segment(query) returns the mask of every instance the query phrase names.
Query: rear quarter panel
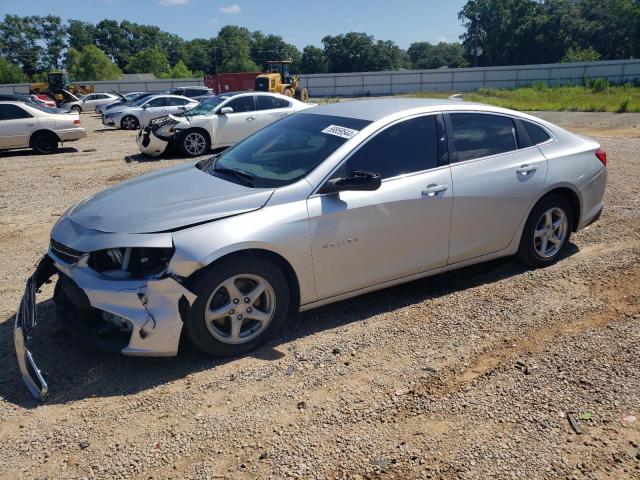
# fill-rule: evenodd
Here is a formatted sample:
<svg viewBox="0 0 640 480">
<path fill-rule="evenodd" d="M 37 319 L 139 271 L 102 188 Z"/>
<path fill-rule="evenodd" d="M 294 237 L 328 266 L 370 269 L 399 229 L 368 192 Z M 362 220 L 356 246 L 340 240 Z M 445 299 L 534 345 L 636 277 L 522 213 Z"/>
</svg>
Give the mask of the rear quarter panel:
<svg viewBox="0 0 640 480">
<path fill-rule="evenodd" d="M 584 227 L 602 208 L 607 179 L 607 170 L 595 155 L 595 150 L 601 146 L 593 140 L 573 134 L 563 129 L 556 127 L 552 130 L 556 135 L 556 140 L 540 146 L 540 150 L 548 160 L 547 190 L 562 186 L 567 186 L 577 193 L 580 201 L 581 211 L 578 228 Z"/>
</svg>

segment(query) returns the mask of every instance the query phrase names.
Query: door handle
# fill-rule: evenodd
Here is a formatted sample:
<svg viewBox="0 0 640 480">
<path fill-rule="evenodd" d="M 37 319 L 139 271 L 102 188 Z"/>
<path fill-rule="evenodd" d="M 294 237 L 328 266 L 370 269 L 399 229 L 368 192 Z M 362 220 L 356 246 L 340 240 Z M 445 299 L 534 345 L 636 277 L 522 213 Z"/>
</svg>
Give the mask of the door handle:
<svg viewBox="0 0 640 480">
<path fill-rule="evenodd" d="M 27 126 L 33 126 L 36 124 L 32 123 L 27 123 Z"/>
<path fill-rule="evenodd" d="M 528 174 L 533 173 L 537 170 L 537 166 L 531 166 L 527 164 L 524 164 L 519 168 L 515 171 L 519 174 L 526 175 L 530 175 Z"/>
<path fill-rule="evenodd" d="M 255 120 L 256 117 L 247 117 L 246 121 L 247 119 L 247 121 L 251 121 Z"/>
<path fill-rule="evenodd" d="M 281 117 L 285 117 L 291 114 L 287 112 L 284 113 L 283 114 L 282 112 Z"/>
<path fill-rule="evenodd" d="M 437 193 L 443 192 L 447 190 L 448 189 L 448 185 L 442 185 L 432 184 L 426 187 L 426 189 L 422 190 L 422 195 L 424 196 L 428 196 L 433 197 L 437 195 Z"/>
</svg>

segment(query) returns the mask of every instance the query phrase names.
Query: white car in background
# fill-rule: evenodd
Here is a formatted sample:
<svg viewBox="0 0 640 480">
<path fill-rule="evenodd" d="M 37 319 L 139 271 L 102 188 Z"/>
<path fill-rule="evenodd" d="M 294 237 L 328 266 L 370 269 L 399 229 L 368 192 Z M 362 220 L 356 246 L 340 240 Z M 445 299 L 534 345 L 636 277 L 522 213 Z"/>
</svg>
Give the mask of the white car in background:
<svg viewBox="0 0 640 480">
<path fill-rule="evenodd" d="M 86 136 L 86 130 L 80 126 L 79 114 L 75 112 L 62 112 L 58 109 L 53 109 L 39 104 L 14 101 L 0 101 L 0 150 L 31 147 L 37 152 L 43 154 L 55 153 L 58 147 L 58 143 L 77 140 Z"/>
<path fill-rule="evenodd" d="M 143 154 L 154 157 L 162 154 L 170 144 L 177 146 L 184 155 L 195 157 L 205 154 L 212 148 L 221 148 L 231 146 L 266 126 L 282 118 L 317 105 L 310 103 L 304 103 L 284 95 L 265 92 L 231 92 L 217 95 L 203 101 L 196 107 L 180 116 L 170 116 L 151 123 L 141 130 L 137 139 L 138 146 Z"/>
<path fill-rule="evenodd" d="M 137 129 L 145 125 L 150 121 L 156 118 L 172 114 L 176 114 L 196 107 L 199 103 L 198 101 L 182 96 L 164 94 L 145 97 L 133 103 L 114 108 L 102 116 L 102 123 L 106 126 L 111 126 L 129 130 Z"/>
<path fill-rule="evenodd" d="M 66 102 L 61 105 L 61 108 L 63 108 L 75 111 L 79 113 L 85 110 L 93 110 L 97 104 L 102 103 L 115 101 L 119 99 L 120 97 L 116 95 L 108 93 L 92 93 L 94 94 L 89 94 L 70 102 Z"/>
</svg>

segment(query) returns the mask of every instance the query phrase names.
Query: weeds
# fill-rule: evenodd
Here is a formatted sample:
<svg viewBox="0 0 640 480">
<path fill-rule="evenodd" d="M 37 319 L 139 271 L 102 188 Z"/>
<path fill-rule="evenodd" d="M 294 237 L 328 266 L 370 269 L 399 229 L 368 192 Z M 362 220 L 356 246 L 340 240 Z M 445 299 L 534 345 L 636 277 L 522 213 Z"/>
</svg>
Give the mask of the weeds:
<svg viewBox="0 0 640 480">
<path fill-rule="evenodd" d="M 555 111 L 624 112 L 640 112 L 640 88 L 629 84 L 622 86 L 613 86 L 603 79 L 598 79 L 585 82 L 589 85 L 575 86 L 551 87 L 540 82 L 528 87 L 506 90 L 483 88 L 477 91 L 463 94 L 465 100 L 484 103 L 517 110 L 542 111 Z M 424 92 L 411 95 L 417 97 L 446 98 L 452 93 L 430 93 Z"/>
</svg>

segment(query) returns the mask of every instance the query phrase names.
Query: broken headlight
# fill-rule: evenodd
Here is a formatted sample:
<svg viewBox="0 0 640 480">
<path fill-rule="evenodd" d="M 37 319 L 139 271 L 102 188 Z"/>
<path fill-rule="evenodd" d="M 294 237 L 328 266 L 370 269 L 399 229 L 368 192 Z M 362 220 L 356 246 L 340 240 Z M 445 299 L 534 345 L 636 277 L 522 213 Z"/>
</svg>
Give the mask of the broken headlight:
<svg viewBox="0 0 640 480">
<path fill-rule="evenodd" d="M 134 248 L 116 248 L 101 250 L 93 252 L 89 255 L 88 263 L 89 267 L 107 276 L 119 279 L 141 279 L 160 278 L 166 275 L 169 262 L 174 252 L 174 248 L 148 248 L 144 247 Z"/>
</svg>

